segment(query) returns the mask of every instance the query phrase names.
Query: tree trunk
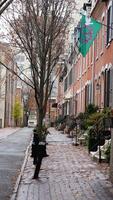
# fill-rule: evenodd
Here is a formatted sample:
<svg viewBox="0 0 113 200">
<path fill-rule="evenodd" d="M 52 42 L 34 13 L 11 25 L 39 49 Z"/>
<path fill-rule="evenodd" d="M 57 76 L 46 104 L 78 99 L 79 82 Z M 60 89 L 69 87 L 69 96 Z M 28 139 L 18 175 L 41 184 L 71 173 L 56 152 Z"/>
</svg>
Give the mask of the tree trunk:
<svg viewBox="0 0 113 200">
<path fill-rule="evenodd" d="M 110 160 L 110 179 L 113 184 L 113 127 L 111 130 L 111 147 Z"/>
<path fill-rule="evenodd" d="M 16 126 L 17 128 L 18 122 L 17 118 L 15 121 Z"/>
<path fill-rule="evenodd" d="M 39 122 L 38 126 L 41 128 L 42 128 L 43 122 L 43 112 L 42 114 L 39 110 Z"/>
<path fill-rule="evenodd" d="M 38 177 L 41 166 L 42 160 L 42 156 L 41 158 L 39 157 L 37 161 L 37 162 L 35 170 L 33 179 L 37 179 Z"/>
</svg>

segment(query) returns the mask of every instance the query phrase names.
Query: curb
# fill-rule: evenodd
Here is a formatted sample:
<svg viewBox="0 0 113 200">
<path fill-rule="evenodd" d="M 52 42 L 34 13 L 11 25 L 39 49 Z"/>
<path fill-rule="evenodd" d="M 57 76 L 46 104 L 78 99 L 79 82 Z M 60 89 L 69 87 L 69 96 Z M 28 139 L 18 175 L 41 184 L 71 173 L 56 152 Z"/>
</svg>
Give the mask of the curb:
<svg viewBox="0 0 113 200">
<path fill-rule="evenodd" d="M 25 153 L 24 161 L 21 168 L 20 173 L 18 177 L 15 185 L 14 188 L 12 196 L 11 195 L 10 200 L 16 200 L 17 195 L 19 187 L 19 186 L 23 173 L 28 159 L 30 147 L 32 143 L 32 140 L 31 140 L 29 145 L 28 145 L 27 149 Z"/>
</svg>

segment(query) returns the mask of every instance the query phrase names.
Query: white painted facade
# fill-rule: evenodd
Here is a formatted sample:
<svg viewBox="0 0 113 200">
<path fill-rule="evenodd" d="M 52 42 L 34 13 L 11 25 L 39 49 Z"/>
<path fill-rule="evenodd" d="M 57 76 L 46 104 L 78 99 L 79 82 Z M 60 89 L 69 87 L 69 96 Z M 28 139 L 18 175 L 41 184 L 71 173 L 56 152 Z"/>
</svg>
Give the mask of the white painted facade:
<svg viewBox="0 0 113 200">
<path fill-rule="evenodd" d="M 4 67 L 0 64 L 0 128 L 3 128 L 4 126 L 5 111 L 5 97 L 6 83 L 6 68 Z M 0 54 L 0 59 L 3 63 L 4 61 L 4 54 L 1 49 Z"/>
<path fill-rule="evenodd" d="M 13 55 L 10 48 L 8 44 L 2 43 L 0 43 L 0 78 L 0 128 L 3 128 L 8 126 L 10 127 L 14 126 L 14 122 L 12 114 L 13 112 L 13 107 L 15 99 L 16 89 L 16 78 L 8 69 L 7 71 L 4 65 L 6 65 L 9 69 L 13 69 L 15 67 L 14 64 L 13 59 Z"/>
</svg>

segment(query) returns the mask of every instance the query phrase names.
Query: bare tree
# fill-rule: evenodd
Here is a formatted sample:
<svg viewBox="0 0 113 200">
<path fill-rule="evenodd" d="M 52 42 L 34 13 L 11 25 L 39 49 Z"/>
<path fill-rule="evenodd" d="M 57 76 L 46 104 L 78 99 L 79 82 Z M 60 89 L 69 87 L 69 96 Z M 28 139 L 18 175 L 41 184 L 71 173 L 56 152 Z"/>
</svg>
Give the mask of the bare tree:
<svg viewBox="0 0 113 200">
<path fill-rule="evenodd" d="M 9 20 L 13 41 L 26 53 L 31 65 L 32 77 L 35 93 L 35 97 L 37 105 L 37 113 L 39 129 L 41 130 L 42 126 L 43 119 L 45 115 L 46 111 L 47 102 L 51 92 L 55 79 L 52 78 L 52 74 L 55 69 L 57 63 L 61 54 L 62 54 L 65 37 L 66 30 L 69 24 L 71 15 L 74 5 L 73 0 L 20 0 L 18 6 L 13 7 L 13 17 L 12 15 L 13 21 Z M 15 13 L 15 11 L 15 7 L 17 9 Z"/>
<path fill-rule="evenodd" d="M 2 14 L 13 1 L 14 0 L 1 0 L 0 3 L 0 16 Z"/>
</svg>

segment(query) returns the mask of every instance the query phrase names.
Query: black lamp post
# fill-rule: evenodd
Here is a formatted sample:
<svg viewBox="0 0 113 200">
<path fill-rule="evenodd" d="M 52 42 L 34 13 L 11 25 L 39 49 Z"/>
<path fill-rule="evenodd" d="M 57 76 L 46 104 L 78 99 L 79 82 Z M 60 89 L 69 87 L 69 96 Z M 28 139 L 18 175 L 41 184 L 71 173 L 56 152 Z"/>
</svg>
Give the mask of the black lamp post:
<svg viewBox="0 0 113 200">
<path fill-rule="evenodd" d="M 75 146 L 76 146 L 80 145 L 78 143 L 78 135 L 77 131 L 79 123 L 79 121 L 76 117 L 75 126 L 74 130 L 75 128 L 74 134 L 75 142 Z"/>
<path fill-rule="evenodd" d="M 111 122 L 113 122 L 113 118 L 111 117 L 105 117 L 104 119 L 103 117 L 103 122 L 104 130 L 105 132 L 106 127 L 108 129 L 112 127 L 113 127 L 113 123 Z M 99 163 L 101 163 L 101 148 L 100 150 L 101 144 L 102 135 L 101 130 L 99 133 L 98 127 L 98 123 L 97 126 L 97 131 L 99 138 L 98 136 L 99 148 Z M 105 140 L 105 136 L 104 134 L 104 138 Z"/>
<path fill-rule="evenodd" d="M 101 163 L 101 147 L 100 149 L 101 143 L 100 145 L 101 139 L 101 132 L 97 135 L 99 135 L 99 139 L 98 137 L 99 143 L 99 163 Z"/>
<path fill-rule="evenodd" d="M 99 125 L 98 121 L 95 125 L 96 130 L 95 128 L 95 130 L 97 134 L 97 142 L 99 153 L 99 163 L 101 163 L 101 147 L 100 149 L 101 145 L 101 130 L 99 130 Z"/>
</svg>

